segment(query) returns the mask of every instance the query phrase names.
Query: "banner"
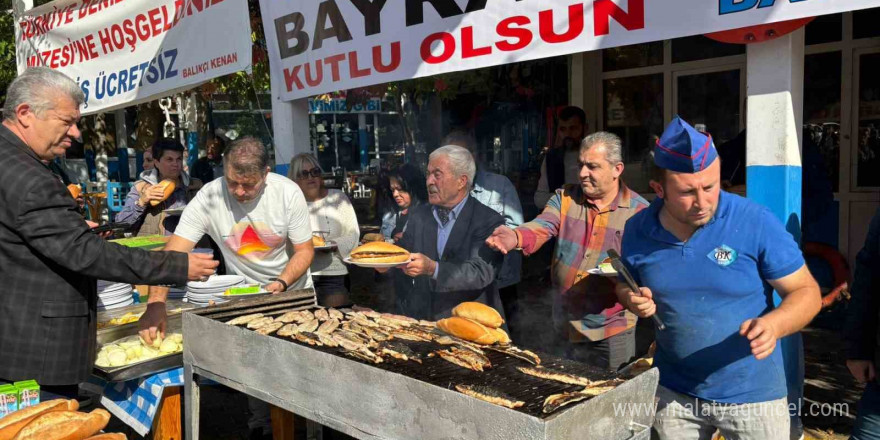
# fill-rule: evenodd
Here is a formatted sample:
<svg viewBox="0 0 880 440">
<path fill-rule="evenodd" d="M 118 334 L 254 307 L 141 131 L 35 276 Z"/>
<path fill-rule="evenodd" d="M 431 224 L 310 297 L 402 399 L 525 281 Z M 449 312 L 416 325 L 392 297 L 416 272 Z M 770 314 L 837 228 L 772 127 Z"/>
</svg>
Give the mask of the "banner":
<svg viewBox="0 0 880 440">
<path fill-rule="evenodd" d="M 45 66 L 59 70 L 78 82 L 87 97 L 81 110 L 84 115 L 136 104 L 185 90 L 213 78 L 243 70 L 251 65 L 251 45 L 249 11 L 245 0 L 58 0 L 33 9 L 17 18 L 16 35 L 17 68 L 19 73 L 31 66 Z"/>
<path fill-rule="evenodd" d="M 271 73 L 283 87 L 276 99 L 291 100 L 328 92 L 438 74 L 645 42 L 662 40 L 851 10 L 880 6 L 879 0 L 483 0 L 259 0 L 270 53 Z"/>
</svg>

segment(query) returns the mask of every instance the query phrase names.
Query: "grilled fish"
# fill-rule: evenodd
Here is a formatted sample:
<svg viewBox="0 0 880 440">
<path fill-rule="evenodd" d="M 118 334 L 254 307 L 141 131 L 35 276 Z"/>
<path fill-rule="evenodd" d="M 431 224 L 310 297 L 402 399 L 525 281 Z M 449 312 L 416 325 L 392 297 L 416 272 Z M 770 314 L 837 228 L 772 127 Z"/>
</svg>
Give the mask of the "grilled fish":
<svg viewBox="0 0 880 440">
<path fill-rule="evenodd" d="M 389 330 L 394 330 L 403 328 L 403 326 L 396 322 L 387 319 L 382 317 L 378 317 L 380 318 L 375 318 L 375 322 L 380 325 L 379 326 Z"/>
<path fill-rule="evenodd" d="M 329 312 L 325 309 L 322 308 L 320 309 L 315 310 L 314 315 L 318 320 L 322 322 L 326 321 L 330 319 Z"/>
<path fill-rule="evenodd" d="M 345 318 L 344 317 L 343 313 L 338 310 L 334 308 L 330 308 L 329 307 L 328 312 L 330 319 L 336 319 L 340 321 L 341 321 Z"/>
<path fill-rule="evenodd" d="M 303 322 L 309 321 L 315 318 L 314 314 L 310 311 L 308 310 L 302 310 L 301 313 L 301 317 L 302 315 Z"/>
<path fill-rule="evenodd" d="M 456 385 L 455 388 L 460 392 L 469 396 L 473 397 L 498 405 L 513 409 L 518 408 L 523 406 L 525 402 L 516 400 L 515 398 L 490 387 L 474 385 Z"/>
<path fill-rule="evenodd" d="M 314 332 L 319 326 L 319 319 L 314 318 L 304 323 L 299 325 L 298 330 L 300 332 Z"/>
<path fill-rule="evenodd" d="M 411 360 L 421 364 L 422 360 L 418 354 L 414 352 L 406 345 L 402 343 L 389 341 L 384 343 L 380 347 L 381 353 L 389 355 L 397 359 L 405 361 Z"/>
<path fill-rule="evenodd" d="M 377 328 L 363 327 L 363 332 L 374 341 L 381 342 L 387 341 L 393 339 L 393 336 Z"/>
<path fill-rule="evenodd" d="M 460 353 L 449 350 L 439 350 L 429 354 L 429 358 L 436 354 L 446 361 L 467 369 L 479 372 L 483 372 L 483 364 L 480 362 L 475 362 L 467 357 L 461 356 Z"/>
<path fill-rule="evenodd" d="M 355 306 L 352 307 L 352 311 L 355 312 L 359 313 L 363 315 L 371 318 L 375 318 L 381 316 L 381 314 L 377 312 L 372 309 L 355 305 Z"/>
<path fill-rule="evenodd" d="M 374 353 L 366 347 L 359 348 L 361 349 L 350 351 L 346 351 L 345 354 L 359 359 L 378 364 L 383 362 L 382 358 Z"/>
<path fill-rule="evenodd" d="M 281 322 L 285 324 L 291 323 L 297 320 L 301 315 L 300 311 L 292 311 L 283 314 L 274 319 L 278 322 Z"/>
<path fill-rule="evenodd" d="M 284 324 L 280 322 L 273 322 L 256 329 L 257 334 L 269 335 L 275 332 L 281 328 Z"/>
<path fill-rule="evenodd" d="M 294 334 L 294 338 L 298 341 L 313 346 L 321 346 L 323 345 L 320 341 L 318 336 L 311 332 L 301 331 L 301 332 Z"/>
<path fill-rule="evenodd" d="M 291 336 L 298 332 L 298 325 L 291 323 L 290 324 L 286 324 L 281 327 L 276 333 L 280 336 L 285 336 L 283 337 Z"/>
<path fill-rule="evenodd" d="M 436 328 L 436 323 L 435 321 L 431 321 L 421 320 L 417 323 L 421 326 L 431 328 Z"/>
<path fill-rule="evenodd" d="M 505 347 L 487 346 L 487 349 L 505 354 L 512 357 L 520 359 L 535 365 L 540 365 L 541 361 L 540 357 L 534 353 L 528 350 L 522 350 L 516 347 L 512 346 Z"/>
<path fill-rule="evenodd" d="M 485 356 L 474 352 L 469 350 L 453 347 L 451 351 L 454 355 L 464 359 L 473 364 L 479 365 L 483 369 L 491 368 L 492 365 L 489 359 Z"/>
<path fill-rule="evenodd" d="M 414 324 L 418 324 L 419 321 L 413 318 L 405 316 L 386 313 L 381 314 L 381 318 L 391 321 L 403 327 L 408 327 Z"/>
<path fill-rule="evenodd" d="M 581 392 L 590 396 L 597 396 L 613 389 L 625 382 L 623 379 L 609 379 L 611 380 L 600 381 L 594 382 L 583 390 Z"/>
<path fill-rule="evenodd" d="M 407 340 L 425 342 L 429 342 L 434 339 L 434 335 L 430 333 L 411 328 L 401 328 L 391 332 L 391 335 L 398 338 Z"/>
<path fill-rule="evenodd" d="M 531 367 L 517 367 L 517 370 L 525 374 L 543 379 L 552 380 L 572 385 L 589 386 L 593 383 L 589 379 L 571 374 L 547 369 L 540 367 L 535 368 Z"/>
<path fill-rule="evenodd" d="M 365 345 L 359 341 L 355 341 L 344 336 L 339 332 L 335 332 L 329 336 L 340 346 L 344 349 L 348 351 L 356 351 Z"/>
<path fill-rule="evenodd" d="M 268 324 L 274 322 L 274 318 L 264 316 L 259 318 L 252 320 L 247 323 L 247 329 L 256 329 Z"/>
<path fill-rule="evenodd" d="M 545 399 L 542 411 L 545 415 L 554 412 L 564 406 L 591 398 L 592 396 L 579 391 L 575 392 L 569 392 L 551 395 Z"/>
<path fill-rule="evenodd" d="M 434 338 L 434 341 L 442 345 L 456 345 L 474 352 L 478 354 L 484 355 L 485 353 L 481 348 L 467 341 L 447 335 L 439 336 Z"/>
<path fill-rule="evenodd" d="M 359 325 L 363 327 L 379 327 L 379 324 L 371 320 L 366 317 L 360 316 L 355 315 L 351 320 L 353 323 L 357 323 Z"/>
<path fill-rule="evenodd" d="M 250 314 L 238 317 L 231 320 L 226 323 L 232 325 L 243 325 L 248 323 L 254 320 L 265 317 L 262 313 L 257 313 L 253 314 Z"/>
<path fill-rule="evenodd" d="M 324 345 L 330 347 L 338 347 L 339 343 L 328 334 L 322 333 L 314 333 L 318 338 L 319 341 Z"/>
<path fill-rule="evenodd" d="M 322 323 L 318 328 L 316 332 L 317 333 L 329 334 L 336 330 L 340 326 L 340 322 L 335 319 L 329 319 Z"/>
</svg>

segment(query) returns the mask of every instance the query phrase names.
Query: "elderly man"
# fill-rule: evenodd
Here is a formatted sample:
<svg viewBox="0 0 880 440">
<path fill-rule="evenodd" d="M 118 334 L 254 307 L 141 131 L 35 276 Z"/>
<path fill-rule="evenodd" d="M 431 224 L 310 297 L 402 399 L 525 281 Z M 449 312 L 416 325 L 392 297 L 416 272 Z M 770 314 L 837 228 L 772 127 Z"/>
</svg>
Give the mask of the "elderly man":
<svg viewBox="0 0 880 440">
<path fill-rule="evenodd" d="M 475 139 L 464 131 L 453 131 L 443 140 L 443 145 L 455 145 L 468 149 L 477 163 L 477 170 L 470 196 L 492 209 L 502 216 L 507 227 L 514 228 L 523 223 L 523 211 L 517 190 L 509 179 L 505 176 L 488 171 L 477 162 L 478 153 Z M 521 253 L 510 253 L 504 256 L 502 267 L 497 276 L 499 293 L 508 322 L 508 327 L 512 335 L 517 330 L 510 324 L 515 321 L 518 310 L 518 294 L 517 285 L 521 281 L 522 257 Z"/>
<path fill-rule="evenodd" d="M 534 253 L 553 237 L 557 238 L 553 256 L 551 282 L 554 290 L 553 305 L 553 320 L 557 334 L 562 341 L 582 342 L 578 344 L 562 344 L 567 356 L 605 369 L 617 369 L 635 355 L 635 317 L 625 312 L 615 297 L 613 279 L 589 273 L 606 257 L 609 249 L 618 250 L 626 221 L 649 204 L 621 181 L 623 168 L 620 138 L 611 133 L 597 132 L 585 138 L 581 144 L 578 161 L 580 185 L 566 185 L 551 198 L 544 210 L 536 219 L 517 228 L 499 227 L 486 243 L 505 254 L 519 247 L 527 255 Z"/>
<path fill-rule="evenodd" d="M 657 171 L 651 185 L 658 197 L 651 207 L 629 220 L 622 244 L 624 261 L 641 287 L 638 294 L 621 282 L 616 289 L 621 302 L 641 317 L 659 316 L 667 328 L 657 332 L 655 363 L 660 371 L 659 403 L 654 428 L 660 439 L 709 439 L 717 428 L 725 438 L 750 439 L 784 439 L 789 437 L 789 415 L 783 358 L 776 348 L 779 339 L 802 329 L 821 308 L 820 290 L 807 268 L 798 245 L 779 220 L 767 208 L 721 190 L 720 162 L 711 139 L 676 117 L 657 142 L 653 155 Z M 773 288 L 783 298 L 780 306 L 773 308 Z"/>
<path fill-rule="evenodd" d="M 435 150 L 429 157 L 427 182 L 429 203 L 421 205 L 411 212 L 407 228 L 398 244 L 412 253 L 412 261 L 400 267 L 401 272 L 394 275 L 409 277 L 408 283 L 397 282 L 396 286 L 409 285 L 411 289 L 396 292 L 401 313 L 415 318 L 436 320 L 451 316 L 452 308 L 464 301 L 477 301 L 492 307 L 504 314 L 495 279 L 503 257 L 485 246 L 484 242 L 496 227 L 504 223 L 503 218 L 496 212 L 469 196 L 477 169 L 472 156 L 466 148 L 448 145 Z"/>
<path fill-rule="evenodd" d="M 89 377 L 95 357 L 97 292 L 96 278 L 127 283 L 181 284 L 212 274 L 217 263 L 206 256 L 172 252 L 147 252 L 106 242 L 89 230 L 68 190 L 46 165 L 70 147 L 72 139 L 80 135 L 77 125 L 84 96 L 76 83 L 62 74 L 47 68 L 29 68 L 12 82 L 7 91 L 0 134 L 0 242 L 0 278 L 5 283 L 0 302 L 0 383 L 34 379 L 40 384 L 45 398 L 61 396 L 76 398 L 78 385 Z"/>
<path fill-rule="evenodd" d="M 173 236 L 164 249 L 188 252 L 207 233 L 220 247 L 229 274 L 243 275 L 247 282 L 260 284 L 268 291 L 275 293 L 312 287 L 312 282 L 309 270 L 314 254 L 308 208 L 302 190 L 287 178 L 270 172 L 268 153 L 260 141 L 249 136 L 232 142 L 223 155 L 224 177 L 206 184 L 185 209 Z M 149 344 L 158 332 L 163 332 L 166 320 L 166 301 L 168 288 L 151 286 L 147 309 L 140 321 L 141 335 Z M 251 398 L 252 417 L 248 424 L 256 437 L 269 434 L 268 406 Z"/>
<path fill-rule="evenodd" d="M 534 195 L 534 203 L 538 209 L 542 209 L 555 193 L 557 189 L 561 188 L 566 184 L 578 184 L 578 172 L 577 163 L 579 147 L 587 132 L 588 126 L 584 110 L 574 106 L 569 106 L 564 108 L 559 112 L 554 145 L 546 150 L 546 154 L 541 166 L 541 173 L 536 191 Z"/>
</svg>

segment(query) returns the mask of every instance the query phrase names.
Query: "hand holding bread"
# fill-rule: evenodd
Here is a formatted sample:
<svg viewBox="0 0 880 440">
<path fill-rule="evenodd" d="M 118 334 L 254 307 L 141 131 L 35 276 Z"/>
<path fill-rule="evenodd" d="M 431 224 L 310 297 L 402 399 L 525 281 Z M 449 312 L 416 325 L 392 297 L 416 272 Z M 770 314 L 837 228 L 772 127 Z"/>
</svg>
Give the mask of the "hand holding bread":
<svg viewBox="0 0 880 440">
<path fill-rule="evenodd" d="M 148 203 L 152 206 L 156 206 L 169 198 L 176 188 L 174 180 L 166 179 L 155 185 L 146 186 L 141 190 L 139 202 L 143 207 Z"/>
</svg>

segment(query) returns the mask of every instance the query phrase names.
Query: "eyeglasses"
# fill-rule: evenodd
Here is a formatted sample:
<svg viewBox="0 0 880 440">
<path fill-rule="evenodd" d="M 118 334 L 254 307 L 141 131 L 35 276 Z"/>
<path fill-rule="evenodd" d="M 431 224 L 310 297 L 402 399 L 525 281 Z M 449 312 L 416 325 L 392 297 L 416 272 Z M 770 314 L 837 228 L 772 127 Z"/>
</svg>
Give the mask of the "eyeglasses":
<svg viewBox="0 0 880 440">
<path fill-rule="evenodd" d="M 320 169 L 316 168 L 312 168 L 311 170 L 305 170 L 301 171 L 298 175 L 298 179 L 305 179 L 310 177 L 314 178 L 321 177 L 322 173 Z"/>
</svg>

